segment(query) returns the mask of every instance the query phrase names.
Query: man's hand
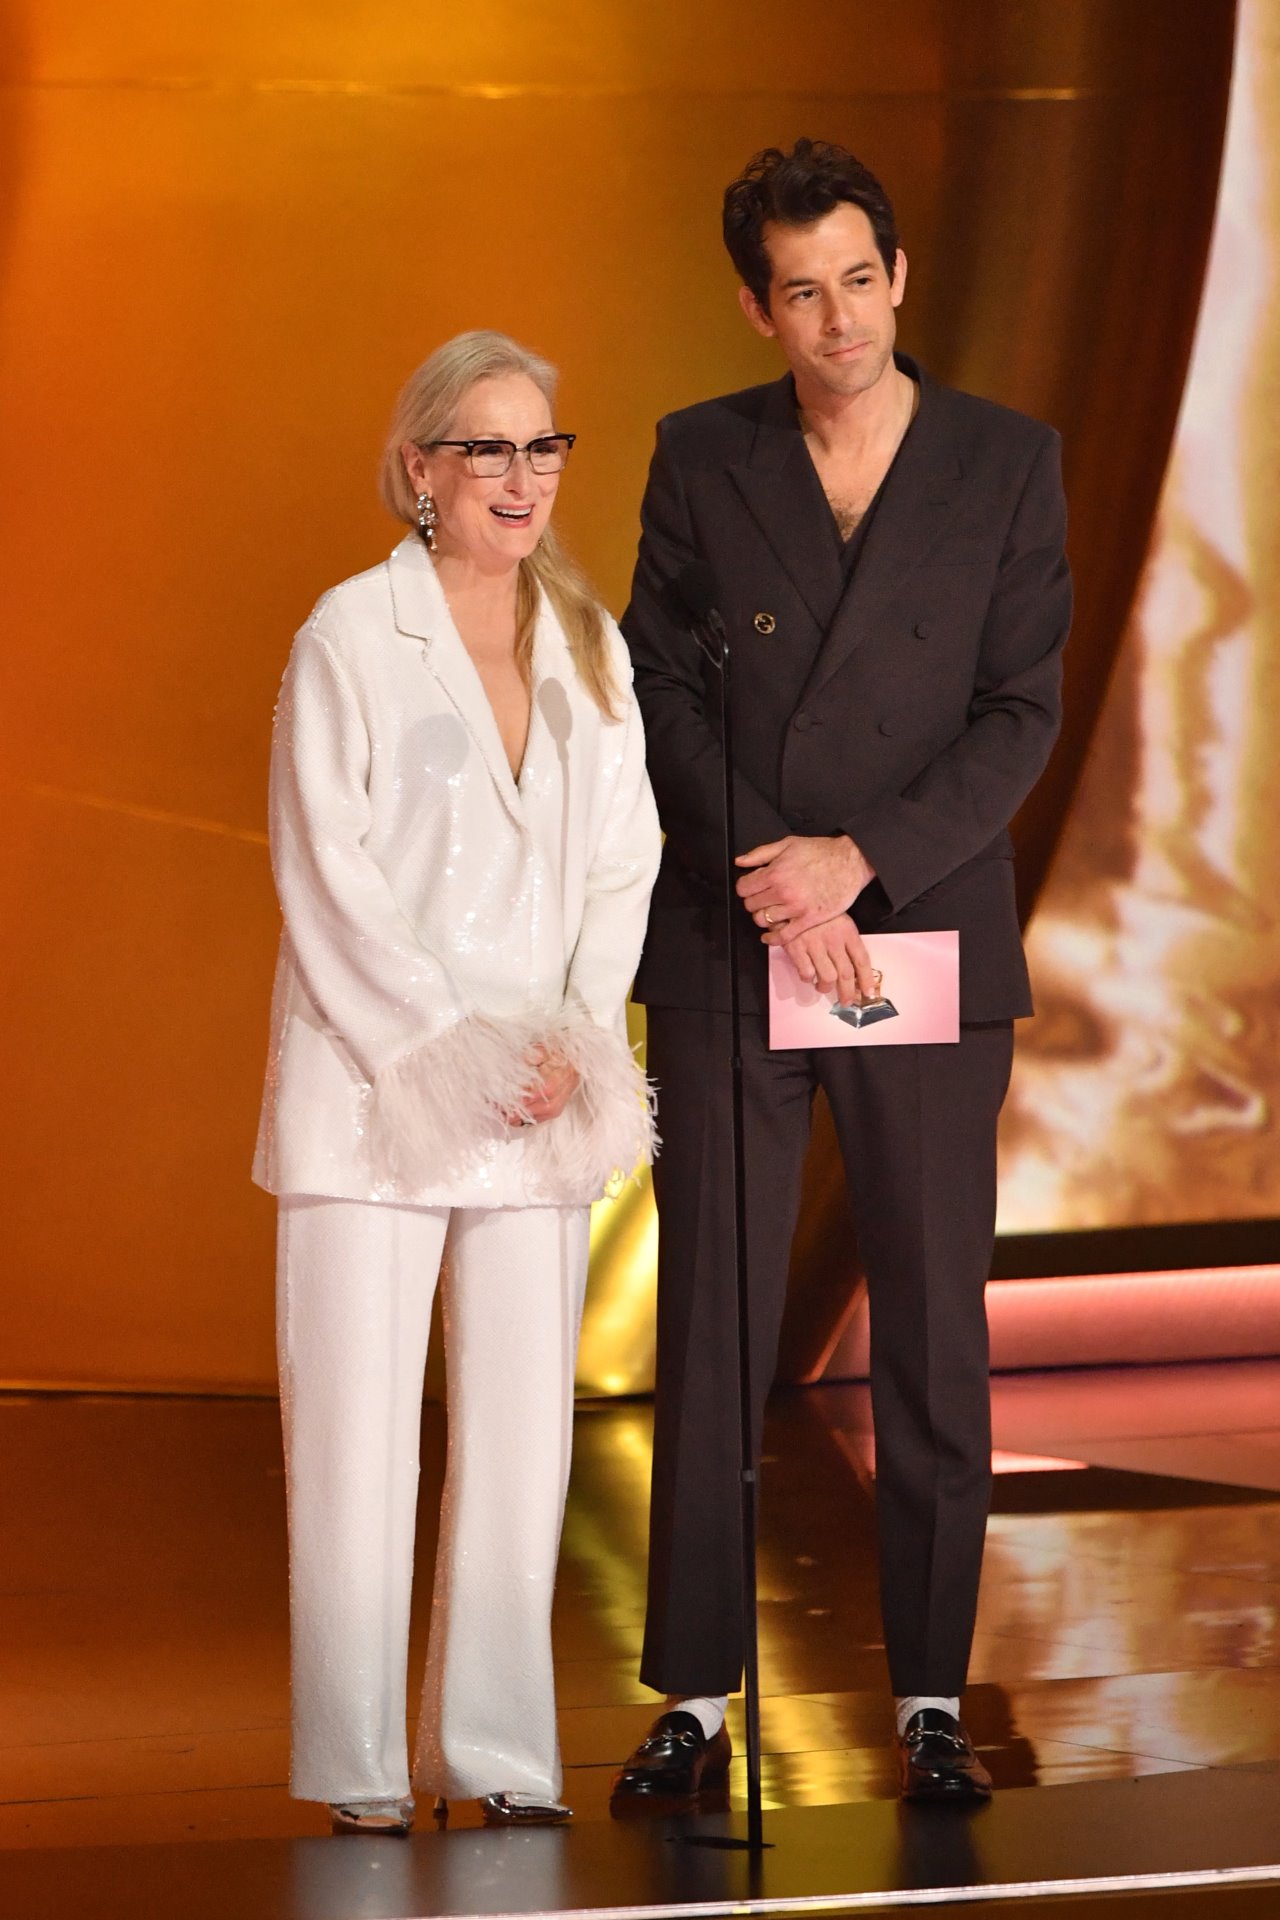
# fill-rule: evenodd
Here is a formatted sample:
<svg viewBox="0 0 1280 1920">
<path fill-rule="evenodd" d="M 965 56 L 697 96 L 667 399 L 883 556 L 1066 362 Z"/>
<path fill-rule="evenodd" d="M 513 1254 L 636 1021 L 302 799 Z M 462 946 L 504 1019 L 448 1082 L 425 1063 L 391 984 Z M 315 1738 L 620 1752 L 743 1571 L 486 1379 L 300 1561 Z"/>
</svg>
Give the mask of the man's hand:
<svg viewBox="0 0 1280 1920">
<path fill-rule="evenodd" d="M 835 992 L 842 1005 L 873 998 L 878 990 L 878 978 L 862 937 L 848 914 L 841 914 L 824 924 L 794 936 L 786 942 L 787 951 L 802 980 L 824 992 Z"/>
<path fill-rule="evenodd" d="M 790 945 L 796 936 L 845 912 L 875 873 L 851 838 L 843 834 L 832 837 L 807 837 L 792 835 L 757 847 L 737 857 L 735 865 L 751 869 L 736 882 L 737 893 L 770 944 L 777 943 L 768 930 L 786 927 L 786 944 Z"/>
<path fill-rule="evenodd" d="M 552 1057 L 545 1048 L 539 1046 L 532 1049 L 530 1063 L 537 1075 L 523 1091 L 520 1113 L 503 1114 L 503 1118 L 511 1126 L 549 1121 L 559 1116 L 577 1088 L 580 1078 L 577 1070 L 562 1060 Z"/>
</svg>

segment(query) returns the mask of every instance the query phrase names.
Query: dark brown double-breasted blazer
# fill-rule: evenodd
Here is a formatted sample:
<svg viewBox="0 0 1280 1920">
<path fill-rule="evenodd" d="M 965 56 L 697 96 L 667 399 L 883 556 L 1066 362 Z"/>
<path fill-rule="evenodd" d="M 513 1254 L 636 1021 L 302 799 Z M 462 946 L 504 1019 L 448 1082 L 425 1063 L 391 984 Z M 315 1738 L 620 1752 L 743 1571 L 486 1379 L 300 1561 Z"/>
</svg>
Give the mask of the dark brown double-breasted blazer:
<svg viewBox="0 0 1280 1920">
<path fill-rule="evenodd" d="M 691 640 L 670 587 L 691 559 L 711 563 L 733 651 L 737 851 L 790 834 L 850 834 L 877 872 L 851 910 L 861 930 L 960 929 L 962 1019 L 999 1021 L 1032 1011 L 1015 902 L 1009 822 L 1043 769 L 1060 724 L 1060 659 L 1072 607 L 1057 433 L 991 402 L 934 383 L 903 355 L 897 364 L 920 383 L 919 409 L 881 492 L 855 568 L 847 578 L 834 522 L 800 430 L 791 378 L 699 404 L 662 420 L 642 509 L 642 535 L 631 601 L 623 620 L 646 730 L 649 769 L 667 839 L 634 997 L 651 1005 L 725 1009 L 729 998 L 723 955 L 721 773 L 716 672 Z M 747 1009 L 766 1007 L 766 950 L 744 910 L 739 925 L 738 965 Z"/>
</svg>

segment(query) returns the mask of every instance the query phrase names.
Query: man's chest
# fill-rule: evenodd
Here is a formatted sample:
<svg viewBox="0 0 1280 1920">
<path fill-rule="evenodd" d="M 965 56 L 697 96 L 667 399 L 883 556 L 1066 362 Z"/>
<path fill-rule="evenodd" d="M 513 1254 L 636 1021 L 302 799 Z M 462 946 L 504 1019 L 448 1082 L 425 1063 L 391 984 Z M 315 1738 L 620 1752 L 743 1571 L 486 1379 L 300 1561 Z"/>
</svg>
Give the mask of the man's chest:
<svg viewBox="0 0 1280 1920">
<path fill-rule="evenodd" d="M 842 540 L 848 540 L 859 526 L 883 484 L 893 460 L 892 450 L 882 457 L 853 459 L 833 457 L 811 447 L 810 453 L 819 484 Z"/>
</svg>

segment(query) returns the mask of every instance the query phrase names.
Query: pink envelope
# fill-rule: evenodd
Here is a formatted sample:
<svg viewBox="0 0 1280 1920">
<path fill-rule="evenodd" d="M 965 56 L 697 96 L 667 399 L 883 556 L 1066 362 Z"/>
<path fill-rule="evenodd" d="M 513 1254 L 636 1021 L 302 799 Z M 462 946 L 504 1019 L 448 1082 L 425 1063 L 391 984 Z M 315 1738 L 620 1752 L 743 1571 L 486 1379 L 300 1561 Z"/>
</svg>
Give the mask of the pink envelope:
<svg viewBox="0 0 1280 1920">
<path fill-rule="evenodd" d="M 802 982 L 784 948 L 769 948 L 770 1050 L 959 1042 L 959 933 L 954 930 L 865 935 L 874 966 L 884 974 L 880 993 L 896 1008 L 896 1016 L 857 1028 L 833 1012 L 836 997 Z"/>
</svg>

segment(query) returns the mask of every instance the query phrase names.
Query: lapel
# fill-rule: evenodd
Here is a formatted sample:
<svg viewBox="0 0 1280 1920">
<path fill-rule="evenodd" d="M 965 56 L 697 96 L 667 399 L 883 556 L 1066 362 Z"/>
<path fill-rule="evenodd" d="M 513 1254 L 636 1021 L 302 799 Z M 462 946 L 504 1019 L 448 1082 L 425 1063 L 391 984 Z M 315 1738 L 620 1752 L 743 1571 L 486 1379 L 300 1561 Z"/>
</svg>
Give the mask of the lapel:
<svg viewBox="0 0 1280 1920">
<path fill-rule="evenodd" d="M 546 594 L 542 594 L 537 619 L 531 665 L 531 701 L 529 729 L 518 790 L 539 781 L 556 767 L 567 782 L 568 752 L 574 730 L 570 691 L 576 683 L 576 671 L 566 637 Z"/>
<path fill-rule="evenodd" d="M 894 462 L 851 580 L 840 600 L 801 697 L 801 703 L 811 698 L 844 664 L 857 647 L 875 634 L 877 616 L 884 602 L 899 591 L 903 581 L 925 557 L 945 531 L 963 487 L 963 469 L 943 392 L 910 360 L 897 355 L 899 365 L 920 381 L 920 399 L 917 414 Z"/>
<path fill-rule="evenodd" d="M 423 662 L 452 703 L 480 753 L 509 814 L 519 828 L 527 828 L 523 803 L 508 761 L 494 714 L 478 673 L 457 630 L 431 560 L 418 534 L 410 534 L 395 548 L 388 561 L 395 622 L 398 632 L 424 643 Z M 539 630 L 544 623 L 540 612 Z"/>
<path fill-rule="evenodd" d="M 748 459 L 728 467 L 730 475 L 787 575 L 796 587 L 821 630 L 826 631 L 843 586 L 843 576 L 830 510 L 799 428 L 790 374 L 765 389 L 764 403 Z"/>
</svg>

